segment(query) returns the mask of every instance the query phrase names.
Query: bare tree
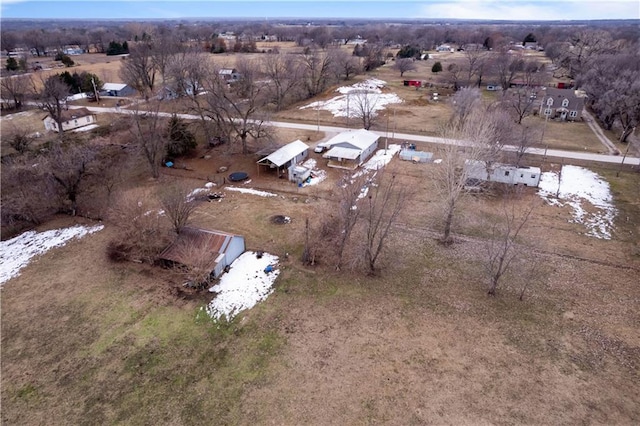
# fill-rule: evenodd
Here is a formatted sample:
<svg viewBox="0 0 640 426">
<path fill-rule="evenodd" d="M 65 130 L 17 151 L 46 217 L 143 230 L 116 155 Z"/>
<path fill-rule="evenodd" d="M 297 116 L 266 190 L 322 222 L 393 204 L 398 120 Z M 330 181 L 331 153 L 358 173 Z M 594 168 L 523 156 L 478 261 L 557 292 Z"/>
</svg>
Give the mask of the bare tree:
<svg viewBox="0 0 640 426">
<path fill-rule="evenodd" d="M 301 86 L 301 79 L 302 69 L 296 57 L 292 55 L 284 54 L 272 54 L 263 56 L 262 63 L 263 72 L 270 81 L 268 88 L 270 99 L 275 105 L 277 112 L 288 106 L 289 100 L 296 100 L 296 92 Z"/>
<path fill-rule="evenodd" d="M 156 60 L 154 61 L 154 52 L 150 43 L 145 42 L 141 42 L 134 45 L 129 48 L 129 56 L 122 63 L 120 70 L 120 76 L 123 81 L 140 92 L 147 100 L 155 87 L 156 73 L 158 72 Z"/>
<path fill-rule="evenodd" d="M 122 192 L 109 211 L 108 220 L 118 228 L 118 237 L 109 243 L 108 252 L 112 259 L 123 260 L 128 260 L 153 263 L 160 252 L 169 242 L 168 233 L 156 199 L 147 192 L 141 190 Z"/>
<path fill-rule="evenodd" d="M 9 99 L 13 101 L 13 105 L 15 109 L 21 109 L 24 100 L 29 93 L 30 88 L 34 86 L 30 75 L 23 75 L 17 74 L 5 77 L 0 80 L 0 89 L 2 92 L 3 99 Z"/>
<path fill-rule="evenodd" d="M 354 116 L 361 120 L 363 128 L 369 130 L 374 123 L 377 116 L 376 112 L 378 105 L 378 101 L 379 97 L 367 90 L 352 90 L 348 95 L 351 100 L 351 110 Z"/>
<path fill-rule="evenodd" d="M 527 223 L 536 204 L 530 203 L 522 207 L 518 201 L 518 189 L 507 191 L 502 201 L 501 216 L 491 226 L 491 236 L 486 245 L 486 261 L 485 266 L 487 274 L 489 278 L 489 286 L 488 295 L 495 296 L 500 281 L 509 270 L 514 260 L 520 254 L 517 248 L 517 238 Z"/>
<path fill-rule="evenodd" d="M 396 71 L 400 72 L 400 77 L 403 77 L 404 73 L 411 71 L 415 71 L 417 68 L 413 59 L 411 58 L 397 58 L 393 66 Z"/>
<path fill-rule="evenodd" d="M 175 233 L 179 234 L 182 228 L 188 225 L 198 205 L 194 197 L 191 193 L 192 191 L 185 185 L 174 183 L 169 185 L 164 185 L 159 189 L 158 198 L 163 209 L 170 222 Z"/>
<path fill-rule="evenodd" d="M 167 138 L 163 128 L 163 123 L 159 113 L 160 102 L 157 102 L 151 111 L 141 111 L 137 108 L 132 110 L 130 131 L 136 145 L 147 161 L 153 178 L 158 178 L 160 174 L 160 168 L 166 152 Z"/>
<path fill-rule="evenodd" d="M 62 116 L 67 107 L 67 98 L 70 93 L 70 89 L 68 85 L 62 81 L 58 75 L 52 75 L 42 82 L 42 88 L 36 95 L 38 106 L 46 110 L 51 117 L 56 121 L 59 138 L 62 139 L 63 135 Z"/>
<path fill-rule="evenodd" d="M 337 212 L 338 212 L 340 235 L 337 242 L 337 249 L 336 253 L 337 257 L 336 270 L 340 270 L 343 266 L 345 249 L 362 210 L 356 204 L 362 198 L 367 187 L 367 181 L 369 177 L 367 172 L 357 174 L 354 178 L 346 172 L 338 185 L 340 196 L 340 200 Z"/>
<path fill-rule="evenodd" d="M 243 154 L 248 154 L 248 136 L 258 139 L 268 136 L 268 128 L 262 115 L 265 107 L 269 100 L 267 82 L 260 79 L 258 74 L 259 70 L 256 64 L 250 61 L 238 60 L 237 67 L 241 79 L 229 85 L 218 73 L 214 72 L 206 83 L 205 108 L 207 116 L 221 129 L 240 140 Z"/>
<path fill-rule="evenodd" d="M 9 146 L 16 150 L 19 154 L 23 154 L 28 151 L 30 146 L 34 139 L 35 138 L 31 135 L 32 129 L 28 126 L 24 125 L 18 126 L 10 124 L 8 129 L 5 127 L 3 130 L 3 139 L 8 140 Z"/>
<path fill-rule="evenodd" d="M 451 99 L 453 111 L 452 117 L 451 119 L 454 126 L 461 126 L 468 118 L 474 110 L 481 107 L 481 96 L 480 91 L 476 88 L 462 88 L 455 93 Z"/>
<path fill-rule="evenodd" d="M 506 50 L 502 50 L 494 58 L 491 64 L 494 72 L 498 77 L 499 82 L 503 92 L 507 91 L 510 88 L 511 84 L 515 79 L 517 75 L 524 67 L 524 61 L 515 55 L 509 54 Z"/>
<path fill-rule="evenodd" d="M 212 277 L 212 253 L 210 247 L 214 246 L 213 242 L 214 236 L 210 235 L 203 235 L 197 240 L 189 238 L 179 239 L 176 243 L 174 255 L 178 258 L 187 260 L 188 262 L 180 266 L 182 271 L 190 286 L 199 289 L 205 288 L 210 284 Z"/>
<path fill-rule="evenodd" d="M 376 175 L 369 188 L 365 210 L 363 214 L 365 221 L 365 243 L 364 258 L 370 274 L 375 274 L 376 263 L 385 246 L 391 227 L 396 223 L 397 219 L 405 204 L 407 192 L 405 187 L 398 183 L 395 174 L 388 177 L 380 169 Z"/>
<path fill-rule="evenodd" d="M 307 53 L 301 56 L 301 62 L 304 71 L 303 76 L 303 80 L 308 97 L 312 97 L 324 91 L 329 86 L 332 66 L 332 57 L 325 52 L 318 50 L 314 50 L 310 49 Z"/>
<path fill-rule="evenodd" d="M 447 67 L 448 76 L 451 83 L 455 91 L 459 90 L 461 79 L 462 73 L 463 71 L 461 67 L 455 63 L 450 63 Z"/>
<path fill-rule="evenodd" d="M 342 79 L 347 80 L 360 73 L 362 69 L 359 58 L 352 55 L 340 48 L 334 48 L 329 50 L 328 54 L 332 57 L 332 61 L 335 77 L 336 75 L 336 80 Z"/>
<path fill-rule="evenodd" d="M 2 208 L 0 211 L 3 227 L 20 229 L 25 225 L 38 225 L 42 223 L 56 211 L 55 199 L 53 195 L 55 191 L 50 180 L 44 175 L 42 167 L 37 166 L 44 158 L 29 159 L 25 156 L 11 158 L 4 158 L 1 170 L 2 174 L 1 199 Z"/>
<path fill-rule="evenodd" d="M 93 168 L 97 152 L 97 148 L 92 145 L 71 143 L 64 147 L 60 146 L 53 148 L 52 152 L 48 155 L 47 170 L 52 179 L 57 185 L 60 190 L 65 203 L 69 206 L 69 211 L 72 216 L 77 215 L 78 205 L 78 198 L 82 192 L 86 190 L 86 184 L 88 179 L 94 171 Z"/>
<path fill-rule="evenodd" d="M 495 152 L 494 146 L 498 132 L 495 123 L 482 107 L 476 107 L 464 122 L 451 122 L 442 129 L 441 133 L 444 138 L 452 140 L 444 147 L 442 161 L 435 170 L 434 177 L 434 183 L 442 203 L 444 220 L 442 242 L 448 244 L 452 242 L 451 233 L 454 218 L 461 199 L 467 192 L 466 186 L 469 175 L 469 168 L 464 165 L 468 162 L 490 160 L 488 153 Z"/>
</svg>

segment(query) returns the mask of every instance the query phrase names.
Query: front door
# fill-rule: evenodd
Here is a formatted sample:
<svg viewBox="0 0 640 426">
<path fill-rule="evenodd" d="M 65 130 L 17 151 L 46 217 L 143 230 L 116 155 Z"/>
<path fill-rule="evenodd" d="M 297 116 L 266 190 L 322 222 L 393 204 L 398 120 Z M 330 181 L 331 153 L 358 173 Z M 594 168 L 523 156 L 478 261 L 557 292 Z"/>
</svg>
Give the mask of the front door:
<svg viewBox="0 0 640 426">
<path fill-rule="evenodd" d="M 564 111 L 561 114 L 561 120 L 565 121 L 567 118 L 567 113 L 568 112 Z"/>
</svg>

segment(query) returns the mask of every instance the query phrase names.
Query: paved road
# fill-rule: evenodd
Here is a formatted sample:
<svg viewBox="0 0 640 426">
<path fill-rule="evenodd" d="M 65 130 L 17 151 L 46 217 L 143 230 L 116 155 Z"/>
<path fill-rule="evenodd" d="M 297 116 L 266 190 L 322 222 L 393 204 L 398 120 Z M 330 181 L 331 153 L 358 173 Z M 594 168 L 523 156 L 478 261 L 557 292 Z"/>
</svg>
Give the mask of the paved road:
<svg viewBox="0 0 640 426">
<path fill-rule="evenodd" d="M 548 158 L 569 159 L 574 159 L 583 161 L 600 162 L 612 164 L 621 164 L 623 159 L 622 155 L 611 155 L 550 149 L 532 148 L 527 149 L 528 154 L 544 156 Z M 420 143 L 451 144 L 464 145 L 463 141 L 420 135 L 410 134 L 406 133 L 374 131 L 377 134 L 383 137 L 389 137 L 394 139 Z M 270 122 L 270 126 L 277 127 L 315 131 L 316 130 L 327 133 L 337 133 L 350 129 L 342 127 L 286 122 Z M 98 113 L 106 113 L 104 112 L 127 114 L 131 115 L 136 112 L 130 109 L 122 108 L 87 107 L 90 111 Z M 628 156 L 624 160 L 624 165 L 631 165 L 640 166 L 640 158 Z M 177 114 L 178 117 L 187 120 L 198 120 L 199 116 L 190 114 Z M 513 146 L 505 146 L 505 150 L 515 151 L 517 148 Z M 171 117 L 171 113 L 160 112 L 160 116 Z"/>
</svg>

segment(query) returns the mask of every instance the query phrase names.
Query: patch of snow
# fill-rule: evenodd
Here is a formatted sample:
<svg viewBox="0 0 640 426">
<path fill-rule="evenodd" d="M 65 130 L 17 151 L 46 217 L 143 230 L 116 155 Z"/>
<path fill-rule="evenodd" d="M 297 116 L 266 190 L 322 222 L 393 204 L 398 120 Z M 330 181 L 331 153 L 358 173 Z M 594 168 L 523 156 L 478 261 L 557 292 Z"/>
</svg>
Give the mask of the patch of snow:
<svg viewBox="0 0 640 426">
<path fill-rule="evenodd" d="M 208 182 L 205 184 L 205 188 L 211 188 L 215 186 L 216 186 L 216 184 L 212 182 Z"/>
<path fill-rule="evenodd" d="M 229 186 L 228 185 L 225 189 L 227 190 L 239 192 L 243 193 L 256 195 L 264 197 L 277 197 L 277 194 L 267 192 L 253 189 L 251 188 L 241 188 Z"/>
<path fill-rule="evenodd" d="M 437 159 L 433 161 L 433 163 L 438 164 L 442 163 L 443 160 L 441 159 Z"/>
<path fill-rule="evenodd" d="M 207 312 L 214 320 L 219 320 L 224 317 L 229 321 L 242 311 L 251 308 L 259 302 L 266 299 L 273 290 L 273 284 L 280 271 L 276 268 L 278 261 L 278 257 L 264 252 L 260 258 L 257 257 L 256 252 L 246 251 L 232 263 L 230 270 L 221 276 L 219 283 L 208 290 L 219 294 L 207 305 Z M 270 265 L 275 268 L 268 274 L 265 269 Z"/>
<path fill-rule="evenodd" d="M 384 149 L 378 150 L 363 166 L 364 169 L 371 170 L 378 170 L 384 167 L 390 162 L 394 155 L 398 153 L 401 149 L 401 145 L 397 144 L 389 144 L 386 150 Z"/>
<path fill-rule="evenodd" d="M 197 188 L 190 192 L 187 196 L 187 201 L 191 201 L 195 199 L 196 196 L 200 194 L 205 192 L 209 192 L 209 188 L 207 187 L 203 188 Z"/>
<path fill-rule="evenodd" d="M 67 228 L 51 230 L 38 233 L 35 231 L 27 231 L 12 239 L 0 242 L 0 285 L 12 278 L 19 275 L 21 269 L 27 266 L 33 257 L 43 254 L 52 248 L 63 246 L 70 240 L 74 238 L 81 238 L 86 235 L 102 230 L 105 226 L 101 225 L 90 227 L 78 225 Z"/>
<path fill-rule="evenodd" d="M 358 108 L 358 102 L 361 102 L 367 106 L 367 110 L 371 110 L 373 116 L 376 111 L 383 110 L 389 104 L 402 103 L 402 99 L 394 93 L 389 93 L 383 94 L 381 88 L 385 86 L 386 82 L 378 79 L 369 79 L 350 86 L 339 87 L 336 91 L 342 94 L 325 101 L 316 101 L 304 106 L 299 109 L 305 109 L 309 108 L 326 110 L 332 113 L 334 117 L 358 117 L 358 110 L 363 108 Z"/>
<path fill-rule="evenodd" d="M 550 204 L 560 206 L 569 205 L 573 210 L 573 217 L 572 222 L 583 224 L 587 229 L 586 235 L 602 239 L 610 239 L 617 211 L 613 205 L 609 184 L 597 174 L 587 169 L 576 166 L 567 165 L 562 167 L 560 176 L 554 172 L 546 172 L 542 173 L 539 185 L 538 194 Z M 592 213 L 583 207 L 583 201 L 588 203 L 596 210 Z"/>
<path fill-rule="evenodd" d="M 245 185 L 246 185 L 250 183 L 251 183 L 252 180 L 250 179 L 247 180 L 242 183 Z"/>
<path fill-rule="evenodd" d="M 326 171 L 321 169 L 316 169 L 317 162 L 314 158 L 310 158 L 303 162 L 302 166 L 308 169 L 312 169 L 311 175 L 309 180 L 303 183 L 303 187 L 307 186 L 316 185 L 320 183 L 326 179 L 327 175 Z"/>
</svg>

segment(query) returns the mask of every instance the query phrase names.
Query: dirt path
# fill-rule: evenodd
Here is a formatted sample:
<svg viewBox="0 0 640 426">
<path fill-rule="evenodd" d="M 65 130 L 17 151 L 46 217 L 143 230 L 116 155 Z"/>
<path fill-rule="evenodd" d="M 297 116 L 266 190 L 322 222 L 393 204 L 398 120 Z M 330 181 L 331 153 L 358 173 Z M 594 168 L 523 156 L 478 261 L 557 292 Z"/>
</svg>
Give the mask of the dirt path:
<svg viewBox="0 0 640 426">
<path fill-rule="evenodd" d="M 621 153 L 610 140 L 604 134 L 602 130 L 593 117 L 585 108 L 582 113 L 583 119 L 602 143 L 608 150 L 610 155 L 618 155 Z"/>
</svg>

